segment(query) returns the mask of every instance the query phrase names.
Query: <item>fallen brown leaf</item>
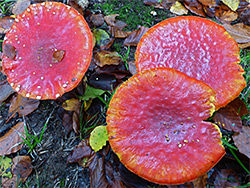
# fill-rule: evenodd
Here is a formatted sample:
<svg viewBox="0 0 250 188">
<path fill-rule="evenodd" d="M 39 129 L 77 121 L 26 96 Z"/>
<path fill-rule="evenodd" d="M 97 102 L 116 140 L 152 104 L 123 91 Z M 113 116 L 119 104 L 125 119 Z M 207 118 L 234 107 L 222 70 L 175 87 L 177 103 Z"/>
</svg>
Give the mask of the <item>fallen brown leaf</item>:
<svg viewBox="0 0 250 188">
<path fill-rule="evenodd" d="M 130 67 L 128 71 L 127 67 L 125 66 L 125 62 L 121 61 L 122 62 L 118 65 L 108 65 L 101 67 L 96 67 L 95 72 L 96 70 L 96 74 L 104 73 L 108 75 L 112 75 L 116 77 L 117 81 L 118 82 L 122 81 L 123 78 L 127 76 L 131 76 Z M 128 65 L 130 66 L 129 63 Z"/>
<path fill-rule="evenodd" d="M 26 138 L 26 137 L 23 133 L 25 132 L 24 125 L 24 124 L 25 123 L 21 122 L 17 124 L 7 132 L 4 136 L 0 137 L 0 155 L 7 155 L 13 153 L 14 153 L 22 148 L 23 144 L 18 144 L 24 141 L 22 139 L 20 136 L 21 133 L 23 137 Z"/>
<path fill-rule="evenodd" d="M 194 188 L 197 188 L 195 187 L 200 188 L 206 188 L 207 186 L 207 182 L 208 176 L 206 172 L 205 174 L 199 177 L 193 181 L 192 182 Z"/>
<path fill-rule="evenodd" d="M 242 128 L 242 132 L 241 132 L 238 134 L 233 135 L 233 139 L 235 144 L 241 153 L 242 153 L 250 158 L 250 127 L 244 126 Z"/>
<path fill-rule="evenodd" d="M 104 163 L 105 161 L 104 156 L 102 157 L 98 157 L 97 154 L 95 154 L 90 164 L 89 165 L 89 169 L 90 183 L 90 187 L 100 187 L 104 188 L 109 187 L 109 185 L 105 175 L 105 167 Z"/>
<path fill-rule="evenodd" d="M 65 50 L 58 50 L 54 52 L 53 55 L 52 59 L 52 63 L 57 63 L 61 62 L 64 57 L 65 53 Z"/>
<path fill-rule="evenodd" d="M 177 1 L 175 0 L 144 0 L 144 2 L 143 0 L 144 4 L 152 6 L 156 8 L 167 9 L 168 9 Z"/>
<path fill-rule="evenodd" d="M 118 65 L 108 65 L 101 67 L 97 66 L 95 69 L 96 73 L 101 74 L 99 73 L 104 73 L 109 74 L 116 75 L 116 73 L 123 73 L 127 75 L 129 74 L 128 71 L 123 63 L 123 62 Z"/>
<path fill-rule="evenodd" d="M 213 18 L 215 16 L 216 8 L 216 7 L 203 6 L 204 11 L 208 16 Z"/>
<path fill-rule="evenodd" d="M 97 74 L 99 73 L 93 73 L 90 77 L 88 81 L 89 81 L 88 83 L 95 88 L 101 89 L 105 91 L 111 91 L 119 84 L 117 79 L 115 75 L 103 73 Z"/>
<path fill-rule="evenodd" d="M 186 182 L 186 183 L 178 185 L 170 185 L 166 188 L 181 188 L 179 187 L 184 188 L 193 188 L 192 183 L 190 182 Z"/>
<path fill-rule="evenodd" d="M 5 44 L 3 47 L 3 55 L 7 56 L 8 58 L 14 60 L 16 56 L 16 50 L 14 46 L 10 44 Z"/>
<path fill-rule="evenodd" d="M 128 36 L 124 41 L 124 45 L 127 46 L 137 46 L 137 45 L 139 42 L 142 36 L 147 32 L 149 28 L 142 26 L 137 30 L 132 32 L 128 35 Z"/>
<path fill-rule="evenodd" d="M 46 2 L 48 0 L 31 0 L 34 2 L 39 3 Z"/>
<path fill-rule="evenodd" d="M 113 37 L 118 38 L 126 38 L 129 34 L 131 32 L 124 31 L 115 27 L 110 26 L 109 29 L 110 32 Z"/>
<path fill-rule="evenodd" d="M 126 187 L 121 180 L 121 177 L 120 176 L 118 167 L 114 166 L 110 161 L 106 161 L 108 162 L 105 162 L 105 172 L 108 183 L 111 186 L 109 187 L 118 188 L 126 188 Z"/>
<path fill-rule="evenodd" d="M 249 3 L 249 7 L 243 11 L 239 14 L 239 20 L 245 24 L 249 26 L 250 26 L 250 18 L 249 20 L 250 16 L 250 5 Z"/>
<path fill-rule="evenodd" d="M 8 177 L 3 177 L 2 179 L 2 183 L 1 188 L 3 187 L 4 188 L 17 188 L 17 176 L 15 175 L 13 175 L 11 179 L 7 178 Z"/>
<path fill-rule="evenodd" d="M 216 187 L 227 187 L 240 186 L 239 178 L 237 174 L 234 170 L 235 169 L 219 169 L 219 170 L 215 172 L 216 176 L 215 178 L 214 185 Z"/>
<path fill-rule="evenodd" d="M 219 1 L 213 0 L 198 0 L 202 5 L 212 7 L 219 5 L 218 4 L 217 2 Z"/>
<path fill-rule="evenodd" d="M 90 159 L 95 153 L 92 149 L 89 144 L 89 139 L 84 139 L 86 140 L 83 140 L 79 143 L 77 147 L 73 149 L 67 159 L 67 162 L 70 163 L 78 163 L 84 167 L 86 167 L 85 164 L 82 163 L 84 159 L 85 158 Z"/>
<path fill-rule="evenodd" d="M 119 65 L 121 61 L 121 59 L 117 52 L 103 51 L 99 51 L 94 54 L 94 62 L 97 66 L 102 67 L 106 65 Z"/>
<path fill-rule="evenodd" d="M 79 132 L 80 126 L 80 120 L 79 122 L 81 107 L 80 109 L 80 105 L 78 109 L 77 109 L 73 112 L 72 121 L 72 127 L 75 133 L 78 134 L 79 134 L 80 130 Z"/>
<path fill-rule="evenodd" d="M 4 80 L 0 81 L 0 104 L 4 101 L 12 94 L 15 92 L 10 85 L 7 80 Z"/>
<path fill-rule="evenodd" d="M 219 109 L 214 116 L 213 119 L 219 127 L 220 127 L 227 130 L 231 131 L 240 132 L 242 129 L 242 121 L 240 116 L 238 115 L 236 110 L 235 110 L 230 106 L 226 106 L 226 107 Z"/>
<path fill-rule="evenodd" d="M 20 182 L 24 183 L 32 171 L 33 167 L 31 163 L 31 160 L 29 156 L 15 156 L 17 157 L 13 158 L 13 163 L 11 170 L 13 175 L 11 179 L 4 177 L 2 180 L 2 186 L 7 188 L 15 188 L 20 186 L 17 186 L 17 180 L 19 177 L 19 182 Z"/>
<path fill-rule="evenodd" d="M 240 48 L 245 48 L 250 46 L 250 26 L 248 26 L 242 23 L 240 23 L 233 25 L 227 24 L 223 24 L 224 27 L 231 36 L 235 39 L 238 44 Z"/>
<path fill-rule="evenodd" d="M 118 14 L 114 14 L 112 15 L 108 15 L 104 17 L 105 22 L 109 25 L 109 30 L 112 36 L 116 38 L 124 38 L 128 36 L 129 32 L 128 32 L 121 30 L 128 25 L 126 23 L 119 20 L 116 20 L 116 17 L 120 15 Z"/>
<path fill-rule="evenodd" d="M 12 13 L 15 15 L 19 15 L 23 13 L 29 6 L 31 4 L 31 0 L 18 0 L 20 1 L 16 1 L 15 5 L 13 6 Z"/>
<path fill-rule="evenodd" d="M 108 50 L 114 42 L 115 40 L 115 38 L 110 38 L 109 40 L 105 45 L 101 46 L 100 47 L 101 50 Z"/>
<path fill-rule="evenodd" d="M 6 34 L 10 29 L 14 21 L 14 18 L 10 17 L 2 17 L 4 18 L 0 18 L 0 34 Z"/>
<path fill-rule="evenodd" d="M 73 130 L 73 121 L 72 116 L 73 118 L 73 112 L 71 111 L 66 111 L 63 115 L 62 122 L 63 120 L 63 124 L 66 134 L 67 136 L 69 132 Z"/>
<path fill-rule="evenodd" d="M 124 165 L 120 163 L 119 168 L 119 173 L 121 177 L 122 182 L 128 187 L 135 188 L 139 187 L 143 188 L 152 187 L 157 187 L 157 185 L 142 178 L 133 173 L 127 169 Z"/>
<path fill-rule="evenodd" d="M 17 94 L 12 97 L 11 102 L 9 109 L 9 115 L 11 116 L 15 114 L 16 113 L 18 113 L 20 117 L 24 115 L 25 116 L 29 114 L 38 108 L 40 101 L 38 100 L 25 98 L 18 94 Z"/>
<path fill-rule="evenodd" d="M 229 23 L 237 19 L 238 18 L 238 14 L 236 12 L 229 10 L 228 11 L 224 11 L 219 15 L 215 15 L 219 17 L 217 18 L 223 23 Z"/>
<path fill-rule="evenodd" d="M 105 22 L 110 26 L 115 27 L 118 29 L 122 29 L 128 25 L 126 23 L 119 20 L 115 20 L 117 19 L 115 18 L 119 16 L 119 14 L 114 14 L 112 15 L 108 15 L 104 17 Z"/>
<path fill-rule="evenodd" d="M 239 6 L 238 7 L 237 12 L 241 13 L 243 11 L 250 8 L 250 1 L 248 0 L 240 0 Z"/>
<path fill-rule="evenodd" d="M 16 156 L 13 160 L 14 165 L 12 166 L 12 170 L 13 174 L 18 176 L 18 175 L 22 178 L 22 182 L 26 182 L 25 181 L 32 171 L 33 170 L 33 166 L 32 166 L 30 157 L 28 156 Z"/>
<path fill-rule="evenodd" d="M 104 23 L 104 15 L 99 13 L 100 14 L 92 14 L 90 18 L 91 22 L 92 22 L 93 26 L 98 27 L 102 26 Z"/>
<path fill-rule="evenodd" d="M 71 131 L 73 130 L 73 119 L 72 121 L 73 113 L 75 112 L 65 110 L 61 107 L 59 108 L 58 108 L 57 112 L 58 116 L 62 119 L 62 123 L 65 130 L 65 134 L 68 135 L 70 132 Z"/>
<path fill-rule="evenodd" d="M 78 0 L 70 0 L 66 2 L 68 2 L 68 6 L 69 5 L 75 9 L 82 15 L 84 15 L 83 11 L 83 7 L 81 7 L 81 6 L 78 2 Z M 86 0 L 85 2 L 87 2 Z"/>
<path fill-rule="evenodd" d="M 234 20 L 238 18 L 238 13 L 233 11 L 227 6 L 223 4 L 218 5 L 220 6 L 215 7 L 215 11 L 214 18 L 215 16 L 217 20 L 223 23 L 229 23 Z"/>
<path fill-rule="evenodd" d="M 226 11 L 231 10 L 228 6 L 222 3 L 220 4 L 215 8 L 222 10 L 223 12 L 223 10 Z"/>
<path fill-rule="evenodd" d="M 241 0 L 238 7 L 237 11 L 239 14 L 239 15 L 250 8 L 250 1 L 248 0 Z M 248 24 L 245 23 L 247 26 Z M 248 17 L 245 18 L 248 19 Z M 244 21 L 242 22 L 244 23 Z"/>
<path fill-rule="evenodd" d="M 162 0 L 160 4 L 160 6 L 161 6 L 165 9 L 170 9 L 170 7 L 177 1 L 175 0 Z M 180 0 L 182 1 L 184 0 Z"/>
<path fill-rule="evenodd" d="M 206 17 L 206 15 L 203 9 L 203 7 L 201 3 L 196 0 L 184 0 L 184 3 L 185 7 L 193 13 L 203 17 Z"/>
<path fill-rule="evenodd" d="M 113 23 L 115 23 L 113 27 L 114 27 L 120 30 L 124 29 L 127 25 L 125 22 L 119 20 L 115 20 L 115 22 Z"/>
<path fill-rule="evenodd" d="M 248 109 L 245 103 L 241 100 L 239 99 L 241 98 L 236 98 L 236 99 L 229 103 L 228 106 L 232 107 L 237 113 L 237 115 L 239 115 L 241 117 L 249 113 Z"/>
<path fill-rule="evenodd" d="M 239 48 L 244 49 L 244 48 L 248 48 L 250 46 L 250 42 L 246 43 L 241 43 L 243 44 L 239 43 L 238 44 Z"/>
<path fill-rule="evenodd" d="M 115 23 L 116 19 L 115 18 L 120 15 L 118 14 L 112 14 L 114 15 L 110 15 L 104 16 L 104 19 L 107 24 L 114 27 L 115 25 Z"/>
<path fill-rule="evenodd" d="M 132 75 L 138 74 L 137 73 L 137 69 L 135 65 L 135 62 L 134 61 L 130 61 L 128 62 L 129 68 L 129 70 Z"/>
<path fill-rule="evenodd" d="M 152 6 L 158 8 L 162 8 L 164 7 L 160 6 L 161 0 L 143 0 L 143 2 L 144 4 Z"/>
</svg>

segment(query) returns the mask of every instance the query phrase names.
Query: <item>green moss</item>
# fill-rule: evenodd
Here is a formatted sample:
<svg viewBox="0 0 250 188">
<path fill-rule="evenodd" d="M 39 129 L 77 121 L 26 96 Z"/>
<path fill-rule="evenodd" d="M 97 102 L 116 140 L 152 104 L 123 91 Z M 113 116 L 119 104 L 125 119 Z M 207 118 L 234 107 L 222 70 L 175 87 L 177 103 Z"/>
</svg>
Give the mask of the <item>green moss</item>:
<svg viewBox="0 0 250 188">
<path fill-rule="evenodd" d="M 143 1 L 120 0 L 108 0 L 101 5 L 96 5 L 95 8 L 99 8 L 102 9 L 102 10 L 105 15 L 118 14 L 120 15 L 116 18 L 122 21 L 123 21 L 129 25 L 124 29 L 127 30 L 133 30 L 137 29 L 139 25 L 143 26 L 150 27 L 155 24 L 155 20 L 160 21 L 166 19 L 169 12 L 169 11 L 166 10 L 156 9 L 154 7 L 143 4 Z M 154 16 L 150 13 L 154 10 L 157 14 L 158 15 Z"/>
<path fill-rule="evenodd" d="M 3 40 L 0 40 L 0 52 L 4 51 L 2 49 Z"/>
<path fill-rule="evenodd" d="M 244 88 L 240 95 L 241 99 L 245 102 L 249 110 L 250 110 L 250 51 L 244 49 L 240 51 L 241 63 L 242 66 L 245 72 L 244 76 L 246 81 L 247 86 Z M 249 114 L 243 117 L 245 118 L 242 119 L 247 119 L 245 120 L 250 121 L 250 116 Z"/>
<path fill-rule="evenodd" d="M 119 53 L 121 53 L 123 45 L 122 43 L 114 43 L 113 46 L 114 50 Z"/>
<path fill-rule="evenodd" d="M 248 86 L 250 86 L 250 52 L 246 50 L 241 50 L 240 53 L 241 60 L 241 64 L 245 72 L 244 76 L 246 80 Z"/>
</svg>

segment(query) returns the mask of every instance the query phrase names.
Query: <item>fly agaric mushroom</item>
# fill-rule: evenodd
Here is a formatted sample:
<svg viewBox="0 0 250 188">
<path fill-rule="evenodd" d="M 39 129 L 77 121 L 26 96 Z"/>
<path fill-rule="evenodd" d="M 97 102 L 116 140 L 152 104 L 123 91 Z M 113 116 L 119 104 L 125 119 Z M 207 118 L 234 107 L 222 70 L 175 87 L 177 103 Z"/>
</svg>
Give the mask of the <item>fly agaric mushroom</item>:
<svg viewBox="0 0 250 188">
<path fill-rule="evenodd" d="M 213 101 L 215 96 L 215 91 L 209 86 L 203 82 L 190 77 L 174 69 L 168 68 L 156 68 L 147 70 L 132 77 L 118 88 L 111 100 L 107 114 L 107 127 L 110 144 L 113 150 L 118 156 L 122 163 L 131 171 L 145 179 L 158 184 L 181 184 L 188 181 L 191 181 L 202 175 L 212 168 L 226 153 L 221 141 L 221 134 L 219 129 L 216 125 L 209 122 L 204 122 L 214 111 Z"/>
<path fill-rule="evenodd" d="M 158 67 L 166 67 L 173 68 L 182 72 L 189 76 L 205 82 L 217 92 L 215 106 L 217 110 L 230 102 L 239 95 L 241 91 L 246 85 L 245 81 L 243 77 L 244 72 L 242 68 L 238 63 L 240 62 L 238 46 L 236 42 L 226 31 L 223 27 L 216 23 L 203 18 L 191 16 L 187 16 L 185 17 L 177 17 L 168 19 L 163 21 L 149 29 L 145 35 L 141 39 L 137 47 L 135 57 L 136 61 L 135 63 L 138 70 L 140 72 L 147 69 Z"/>
<path fill-rule="evenodd" d="M 74 9 L 64 4 L 55 2 L 44 2 L 39 4 L 34 4 L 28 7 L 22 14 L 17 16 L 10 30 L 6 35 L 3 44 L 3 68 L 9 82 L 15 91 L 27 98 L 44 99 L 54 99 L 59 97 L 64 93 L 69 91 L 76 87 L 86 72 L 90 63 L 92 55 L 92 37 L 91 32 L 84 18 Z"/>
</svg>

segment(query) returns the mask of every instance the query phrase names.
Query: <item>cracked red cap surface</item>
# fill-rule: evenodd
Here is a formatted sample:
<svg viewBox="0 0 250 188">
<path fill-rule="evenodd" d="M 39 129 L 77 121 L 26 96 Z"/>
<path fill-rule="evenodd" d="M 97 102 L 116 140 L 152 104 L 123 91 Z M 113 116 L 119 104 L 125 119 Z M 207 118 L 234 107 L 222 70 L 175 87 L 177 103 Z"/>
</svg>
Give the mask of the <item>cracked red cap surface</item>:
<svg viewBox="0 0 250 188">
<path fill-rule="evenodd" d="M 168 68 L 157 68 L 148 70 L 133 76 L 119 87 L 111 100 L 107 113 L 107 128 L 109 136 L 110 145 L 121 161 L 128 169 L 145 179 L 158 184 L 181 184 L 195 179 L 202 175 L 212 168 L 226 153 L 221 141 L 221 134 L 218 127 L 214 124 L 202 120 L 209 118 L 214 111 L 213 101 L 215 96 L 215 92 L 211 87 L 204 83 L 188 76 L 176 70 Z"/>
<path fill-rule="evenodd" d="M 226 31 L 222 26 L 207 19 L 191 16 L 184 17 L 177 17 L 168 19 L 163 21 L 149 29 L 147 33 L 142 37 L 137 47 L 135 57 L 136 61 L 135 63 L 138 70 L 140 72 L 147 69 L 158 67 L 166 67 L 173 68 L 182 72 L 189 76 L 205 82 L 213 88 L 217 93 L 215 105 L 216 109 L 224 106 L 237 97 L 246 85 L 243 75 L 244 71 L 240 65 L 239 49 L 236 42 Z"/>
<path fill-rule="evenodd" d="M 6 35 L 3 44 L 3 68 L 9 82 L 15 91 L 27 98 L 42 99 L 54 99 L 59 97 L 64 93 L 69 91 L 76 87 L 86 72 L 90 63 L 92 55 L 92 37 L 91 32 L 84 18 L 74 9 L 64 4 L 55 2 L 46 2 L 38 4 L 34 4 L 30 6 L 20 15 L 16 17 L 15 21 L 10 30 Z"/>
</svg>

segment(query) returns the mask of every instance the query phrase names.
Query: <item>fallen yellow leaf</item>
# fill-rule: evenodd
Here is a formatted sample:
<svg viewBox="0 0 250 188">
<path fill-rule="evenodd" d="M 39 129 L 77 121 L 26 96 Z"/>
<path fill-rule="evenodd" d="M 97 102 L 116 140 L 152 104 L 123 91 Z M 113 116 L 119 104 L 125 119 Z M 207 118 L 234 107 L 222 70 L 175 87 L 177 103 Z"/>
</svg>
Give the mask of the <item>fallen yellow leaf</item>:
<svg viewBox="0 0 250 188">
<path fill-rule="evenodd" d="M 175 14 L 179 15 L 183 15 L 188 13 L 188 10 L 178 1 L 176 1 L 174 5 L 171 6 L 170 11 Z"/>
<path fill-rule="evenodd" d="M 231 10 L 236 11 L 238 8 L 239 4 L 239 0 L 221 0 L 224 4 L 228 6 Z"/>
</svg>

